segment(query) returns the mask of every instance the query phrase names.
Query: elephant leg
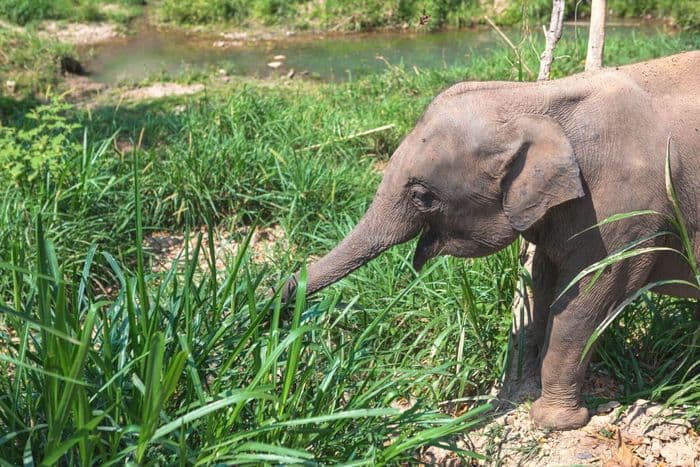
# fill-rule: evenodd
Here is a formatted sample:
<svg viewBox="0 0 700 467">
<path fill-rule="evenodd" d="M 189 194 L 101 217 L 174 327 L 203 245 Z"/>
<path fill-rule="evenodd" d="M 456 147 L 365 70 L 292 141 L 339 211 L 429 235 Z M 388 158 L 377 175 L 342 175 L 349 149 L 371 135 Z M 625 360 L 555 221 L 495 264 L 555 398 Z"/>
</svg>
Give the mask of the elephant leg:
<svg viewBox="0 0 700 467">
<path fill-rule="evenodd" d="M 590 277 L 571 288 L 567 293 L 553 304 L 550 311 L 541 372 L 542 388 L 541 397 L 532 404 L 531 416 L 536 425 L 561 430 L 574 429 L 585 425 L 589 419 L 588 409 L 582 404 L 580 396 L 582 384 L 591 355 L 590 351 L 583 357 L 584 347 L 595 330 L 609 312 L 628 295 L 643 285 L 648 277 L 653 261 L 652 256 L 641 256 L 614 265 L 589 288 L 587 283 Z M 555 291 L 562 291 L 576 274 L 560 274 Z"/>
<path fill-rule="evenodd" d="M 544 354 L 541 371 L 542 391 L 540 398 L 533 403 L 531 410 L 531 416 L 536 425 L 541 427 L 565 430 L 578 428 L 586 424 L 589 419 L 588 409 L 581 402 L 580 394 L 584 376 L 590 357 L 590 353 L 582 359 L 582 353 L 586 342 L 602 319 L 603 313 L 589 314 L 584 307 L 585 300 L 579 299 L 562 310 L 552 310 L 549 323 L 549 338 Z"/>
<path fill-rule="evenodd" d="M 556 280 L 556 268 L 541 251 L 537 251 L 534 244 L 526 243 L 521 251 L 521 263 L 532 279 L 532 288 L 527 287 L 516 296 L 512 309 L 513 315 L 513 355 L 501 397 L 513 401 L 536 398 L 539 394 L 540 370 L 541 355 L 544 345 L 550 306 L 553 299 Z"/>
</svg>

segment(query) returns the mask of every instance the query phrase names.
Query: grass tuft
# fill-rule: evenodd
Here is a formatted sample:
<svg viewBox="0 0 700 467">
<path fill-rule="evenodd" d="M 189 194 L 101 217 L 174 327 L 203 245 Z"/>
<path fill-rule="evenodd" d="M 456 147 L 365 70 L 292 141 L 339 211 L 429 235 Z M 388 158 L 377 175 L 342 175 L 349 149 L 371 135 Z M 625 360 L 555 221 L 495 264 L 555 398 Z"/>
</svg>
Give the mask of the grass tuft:
<svg viewBox="0 0 700 467">
<path fill-rule="evenodd" d="M 287 273 L 328 250 L 349 231 L 365 210 L 381 176 L 379 170 L 432 97 L 450 83 L 465 79 L 517 79 L 519 67 L 510 50 L 499 50 L 445 70 L 407 70 L 397 65 L 384 73 L 341 84 L 298 83 L 276 87 L 267 82 L 235 80 L 225 90 L 211 90 L 200 96 L 133 105 L 108 104 L 86 111 L 59 103 L 1 101 L 0 148 L 16 148 L 0 154 L 0 160 L 22 161 L 16 177 L 3 172 L 0 187 L 0 457 L 10 462 L 82 464 L 341 463 L 373 464 L 411 462 L 417 449 L 429 445 L 453 446 L 452 435 L 470 429 L 487 415 L 478 400 L 502 374 L 509 346 L 511 300 L 519 277 L 517 245 L 482 260 L 437 259 L 418 276 L 409 265 L 414 244 L 395 248 L 306 304 L 300 297 L 288 322 L 283 321 L 280 298 L 272 293 Z M 626 393 L 667 399 L 674 404 L 689 403 L 697 392 L 697 340 L 691 303 L 644 294 L 608 328 L 597 349 L 600 365 L 626 383 Z M 676 38 L 611 40 L 606 49 L 611 65 L 697 47 L 697 38 L 682 35 Z M 186 251 L 163 272 L 153 272 L 153 252 L 143 247 L 146 237 L 162 232 L 186 232 Z M 581 44 L 564 42 L 553 73 L 561 75 L 582 69 Z M 261 259 L 256 249 L 256 228 L 278 227 L 286 237 Z M 227 230 L 237 253 L 216 271 L 215 231 Z M 538 54 L 524 51 L 520 58 L 534 66 Z M 385 125 L 395 125 L 385 131 L 350 137 Z"/>
</svg>

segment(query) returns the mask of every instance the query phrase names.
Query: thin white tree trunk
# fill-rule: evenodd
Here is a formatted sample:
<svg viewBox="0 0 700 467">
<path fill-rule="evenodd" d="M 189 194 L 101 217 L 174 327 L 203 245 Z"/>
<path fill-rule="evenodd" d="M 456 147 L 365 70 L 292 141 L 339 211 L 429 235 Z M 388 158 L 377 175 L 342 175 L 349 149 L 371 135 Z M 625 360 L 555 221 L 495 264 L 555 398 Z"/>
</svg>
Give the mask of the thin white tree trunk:
<svg viewBox="0 0 700 467">
<path fill-rule="evenodd" d="M 606 7 L 606 0 L 592 0 L 591 7 L 591 16 L 588 45 L 585 68 L 587 71 L 599 69 L 602 67 L 604 47 Z"/>
<path fill-rule="evenodd" d="M 546 33 L 546 45 L 540 60 L 540 67 L 538 76 L 538 80 L 545 80 L 549 79 L 550 68 L 553 61 L 553 52 L 555 47 L 562 35 L 565 4 L 564 0 L 553 0 L 553 5 L 549 28 Z"/>
</svg>

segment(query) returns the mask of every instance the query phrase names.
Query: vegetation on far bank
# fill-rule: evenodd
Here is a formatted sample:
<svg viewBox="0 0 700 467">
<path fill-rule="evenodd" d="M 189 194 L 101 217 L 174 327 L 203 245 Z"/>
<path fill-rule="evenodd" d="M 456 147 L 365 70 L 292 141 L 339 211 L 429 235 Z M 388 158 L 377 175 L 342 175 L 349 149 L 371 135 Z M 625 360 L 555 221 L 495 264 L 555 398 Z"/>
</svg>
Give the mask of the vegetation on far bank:
<svg viewBox="0 0 700 467">
<path fill-rule="evenodd" d="M 143 0 L 0 0 L 0 18 L 22 24 L 48 19 L 79 21 L 107 20 L 125 22 L 148 13 L 159 20 L 184 25 L 227 24 L 238 26 L 265 25 L 301 30 L 334 31 L 364 31 L 382 28 L 406 28 L 427 31 L 447 27 L 464 27 L 484 22 L 484 15 L 489 15 L 497 24 L 508 25 L 520 24 L 524 20 L 547 22 L 551 11 L 551 0 L 506 0 L 486 1 L 464 0 L 328 0 L 321 2 L 314 0 L 161 0 L 147 3 Z M 695 0 L 609 0 L 607 6 L 612 17 L 649 17 L 669 19 L 683 28 L 697 30 L 700 24 L 700 7 Z M 566 2 L 566 19 L 586 18 L 590 10 L 590 2 Z"/>
<path fill-rule="evenodd" d="M 218 0 L 211 2 L 193 2 L 189 0 L 162 0 L 158 8 L 161 18 L 178 23 L 193 24 L 204 24 L 226 21 L 241 24 L 251 21 L 269 25 L 283 25 L 301 29 L 344 31 L 362 31 L 380 28 L 406 28 L 422 30 L 430 30 L 448 27 L 462 27 L 485 23 L 484 16 L 489 15 L 497 24 L 506 25 L 520 24 L 526 19 L 538 22 L 548 21 L 551 10 L 551 0 L 516 0 L 494 1 L 454 0 L 329 0 L 322 2 L 311 0 L 282 1 L 278 0 Z M 642 0 L 636 1 L 612 0 L 607 3 L 612 17 L 642 17 L 671 18 L 682 27 L 697 28 L 700 23 L 700 6 L 692 0 Z M 566 2 L 566 19 L 586 18 L 590 11 L 590 2 Z"/>
<path fill-rule="evenodd" d="M 0 341 L 0 457 L 10 463 L 104 464 L 131 461 L 145 464 L 362 462 L 373 465 L 412 462 L 419 449 L 433 444 L 455 449 L 453 436 L 484 417 L 480 398 L 502 374 L 509 349 L 510 307 L 518 276 L 517 244 L 489 258 L 470 260 L 440 258 L 418 276 L 409 266 L 414 244 L 395 248 L 306 304 L 302 300 L 285 313 L 270 291 L 307 258 L 322 254 L 343 237 L 366 209 L 380 177 L 379 170 L 435 93 L 459 80 L 531 79 L 509 48 L 471 58 L 461 66 L 435 70 L 389 67 L 386 72 L 339 84 L 238 80 L 196 96 L 129 105 L 116 101 L 85 110 L 50 101 L 4 99 L 0 101 Z M 594 370 L 611 376 L 623 386 L 622 402 L 639 397 L 690 405 L 689 416 L 700 398 L 699 347 L 694 337 L 694 302 L 647 294 L 607 331 L 596 351 Z M 286 234 L 260 263 L 243 247 L 217 271 L 212 258 L 154 273 L 143 238 L 156 231 L 205 233 L 189 247 L 200 257 L 211 255 L 216 232 L 228 231 L 227 241 L 244 246 L 254 226 L 278 226 Z M 700 47 L 697 35 L 613 38 L 606 45 L 606 65 L 622 64 Z M 565 41 L 557 49 L 554 78 L 583 69 L 585 44 Z M 538 47 L 522 47 L 520 58 L 536 70 Z M 396 127 L 361 137 L 347 137 L 392 123 Z M 589 405 L 600 400 L 587 394 Z"/>
<path fill-rule="evenodd" d="M 143 8 L 146 4 L 146 0 L 4 0 L 0 0 L 0 19 L 6 20 L 19 25 L 24 25 L 44 20 L 93 21 L 104 21 L 127 22 L 143 13 Z"/>
</svg>

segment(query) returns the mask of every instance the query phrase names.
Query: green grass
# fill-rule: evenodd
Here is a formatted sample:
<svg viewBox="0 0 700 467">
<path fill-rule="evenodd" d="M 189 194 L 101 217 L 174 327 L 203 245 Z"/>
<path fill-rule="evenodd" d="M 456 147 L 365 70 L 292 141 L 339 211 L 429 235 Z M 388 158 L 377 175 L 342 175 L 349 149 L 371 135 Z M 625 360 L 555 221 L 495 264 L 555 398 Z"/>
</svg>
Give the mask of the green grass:
<svg viewBox="0 0 700 467">
<path fill-rule="evenodd" d="M 61 57 L 72 55 L 73 50 L 71 46 L 40 38 L 35 34 L 13 29 L 0 24 L 0 99 L 11 92 L 16 96 L 24 96 L 36 93 L 46 92 L 48 88 L 55 86 L 59 82 L 60 66 Z M 8 88 L 8 82 L 14 82 L 13 89 Z M 3 110 L 11 107 L 9 103 L 2 106 Z"/>
<path fill-rule="evenodd" d="M 374 163 L 388 157 L 434 95 L 448 84 L 463 79 L 517 79 L 523 69 L 507 49 L 446 70 L 388 69 L 385 73 L 342 84 L 295 83 L 285 87 L 245 79 L 197 97 L 128 106 L 107 104 L 90 111 L 28 101 L 2 103 L 0 138 L 3 161 L 19 161 L 22 171 L 0 177 L 0 457 L 13 464 L 30 458 L 36 463 L 98 464 L 129 461 L 148 463 L 394 463 L 411 459 L 420 446 L 449 444 L 482 415 L 476 401 L 502 374 L 509 344 L 510 305 L 518 275 L 517 245 L 481 260 L 438 259 L 418 277 L 409 266 L 413 244 L 395 248 L 306 304 L 300 300 L 291 311 L 282 309 L 270 289 L 308 257 L 323 254 L 348 232 L 367 206 L 380 178 Z M 692 347 L 686 332 L 693 324 L 689 303 L 646 295 L 603 337 L 595 363 L 627 384 L 627 395 L 663 398 L 691 384 L 679 375 L 661 381 L 665 364 Z M 291 247 L 279 249 L 267 264 L 255 263 L 245 251 L 213 275 L 193 260 L 181 272 L 152 273 L 141 240 L 153 230 L 196 231 L 203 225 L 243 226 L 280 224 Z M 623 63 L 698 47 L 696 36 L 615 39 L 606 45 L 607 64 Z M 583 44 L 563 43 L 553 72 L 558 77 L 583 68 Z M 391 123 L 396 128 L 357 139 L 343 137 Z M 403 414 L 390 407 L 398 398 L 418 401 Z M 523 59 L 536 70 L 537 54 L 524 46 Z M 138 151 L 121 153 L 116 142 L 131 141 Z M 38 153 L 47 158 L 34 176 L 32 162 Z M 470 409 L 462 418 L 452 415 L 466 406 Z M 244 245 L 247 237 L 239 232 L 234 239 Z M 201 246 L 198 256 L 210 254 Z"/>
<path fill-rule="evenodd" d="M 0 0 L 0 18 L 21 25 L 37 22 L 43 20 L 98 21 L 110 20 L 120 22 L 127 22 L 142 13 L 142 7 L 146 2 L 142 0 L 111 0 L 107 1 L 101 0 Z"/>
<path fill-rule="evenodd" d="M 540 23 L 548 21 L 551 10 L 551 0 L 509 0 L 502 10 L 496 11 L 487 3 L 470 0 L 329 0 L 322 2 L 314 0 L 161 0 L 150 6 L 143 0 L 0 0 L 0 18 L 22 25 L 48 19 L 75 21 L 97 21 L 108 20 L 125 23 L 138 16 L 149 15 L 151 10 L 162 20 L 183 25 L 222 24 L 280 26 L 289 28 L 340 31 L 362 31 L 383 28 L 408 28 L 416 30 L 432 30 L 447 27 L 461 27 L 484 23 L 484 14 L 492 17 L 498 24 L 517 25 L 527 18 Z M 644 17 L 648 15 L 658 18 L 670 18 L 682 28 L 696 30 L 700 24 L 700 8 L 694 0 L 616 0 L 607 3 L 612 17 Z M 586 18 L 590 10 L 590 2 L 566 2 L 566 19 Z"/>
<path fill-rule="evenodd" d="M 517 25 L 528 19 L 541 23 L 547 22 L 551 13 L 551 0 L 507 1 L 503 10 L 495 11 L 488 2 L 477 2 L 470 0 L 329 0 L 322 2 L 307 0 L 282 1 L 278 0 L 216 0 L 212 1 L 162 0 L 157 10 L 161 19 L 181 24 L 199 24 L 222 23 L 278 25 L 300 29 L 343 31 L 363 31 L 381 28 L 408 28 L 416 30 L 432 30 L 447 27 L 462 27 L 485 23 L 484 14 L 492 17 L 498 24 Z M 671 18 L 683 28 L 697 29 L 700 22 L 700 11 L 696 1 L 688 0 L 676 1 L 664 0 L 641 0 L 637 1 L 615 1 L 607 3 L 611 17 L 639 17 L 650 15 L 659 18 Z M 565 19 L 585 19 L 590 11 L 590 3 L 566 2 Z"/>
</svg>

